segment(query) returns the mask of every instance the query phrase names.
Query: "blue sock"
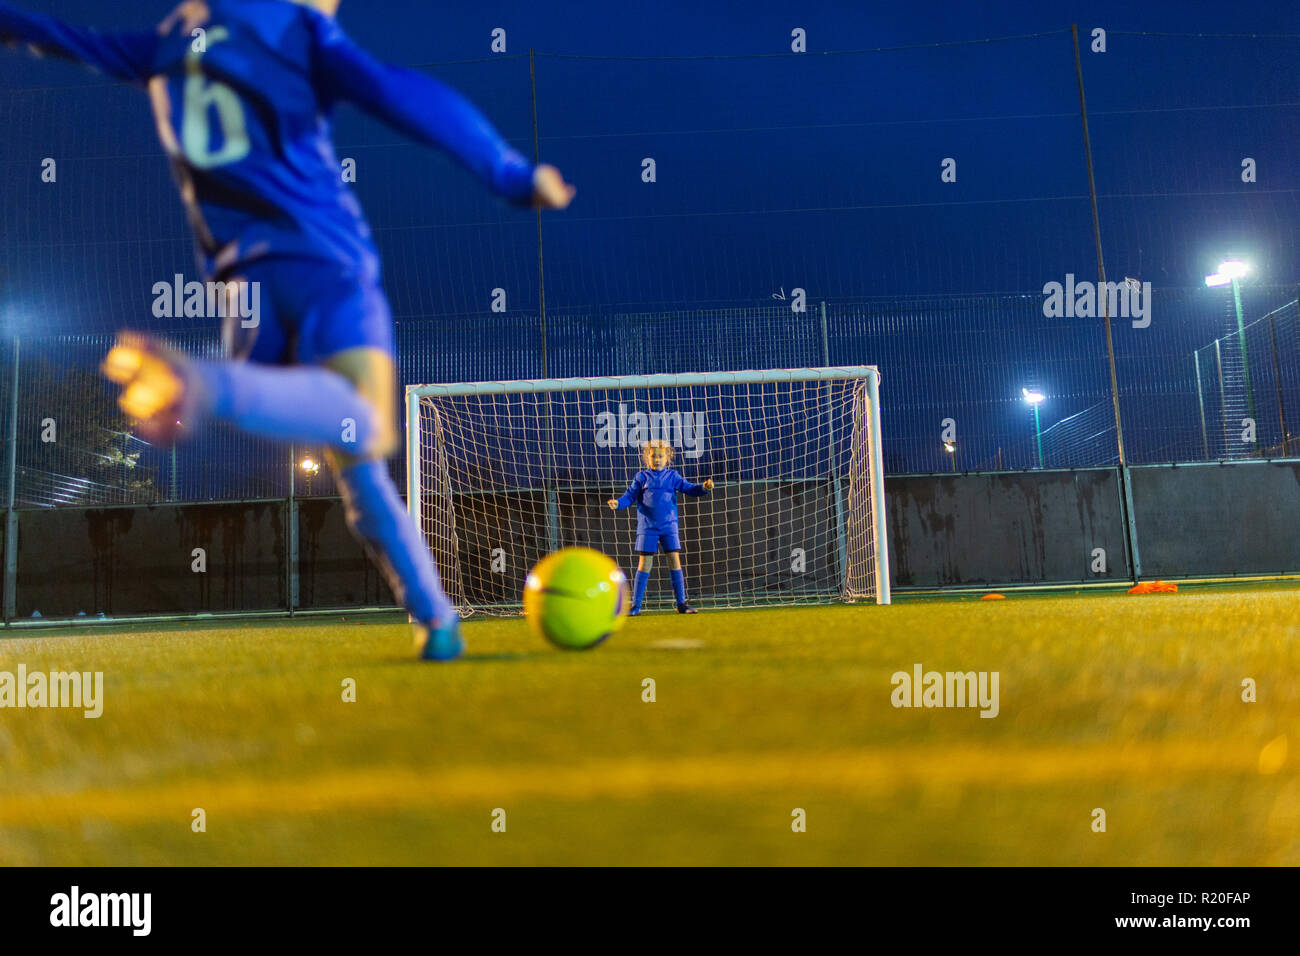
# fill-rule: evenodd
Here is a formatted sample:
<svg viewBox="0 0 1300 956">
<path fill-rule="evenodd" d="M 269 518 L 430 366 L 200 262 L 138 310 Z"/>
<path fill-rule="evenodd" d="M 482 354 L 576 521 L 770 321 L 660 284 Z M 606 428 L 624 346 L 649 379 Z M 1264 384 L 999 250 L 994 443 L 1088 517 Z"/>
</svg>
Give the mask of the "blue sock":
<svg viewBox="0 0 1300 956">
<path fill-rule="evenodd" d="M 443 590 L 436 567 L 422 534 L 412 516 L 407 512 L 388 473 L 386 463 L 377 460 L 363 462 L 341 469 L 337 476 L 345 506 L 347 523 L 352 532 L 366 547 L 372 559 L 384 574 L 393 593 L 416 622 L 426 625 L 445 620 L 455 612 Z"/>
<path fill-rule="evenodd" d="M 248 432 L 263 437 L 312 445 L 324 445 L 357 457 L 363 454 L 376 434 L 376 419 L 373 409 L 342 375 L 324 368 L 304 366 L 287 368 L 262 366 L 243 362 L 194 360 L 193 366 L 205 385 L 212 403 L 211 414 Z"/>
<path fill-rule="evenodd" d="M 635 576 L 632 610 L 639 610 L 641 607 L 650 576 L 649 572 L 645 571 L 638 571 Z"/>
<path fill-rule="evenodd" d="M 684 571 L 680 569 L 671 570 L 672 585 L 678 606 L 686 605 L 686 594 L 684 578 Z"/>
</svg>

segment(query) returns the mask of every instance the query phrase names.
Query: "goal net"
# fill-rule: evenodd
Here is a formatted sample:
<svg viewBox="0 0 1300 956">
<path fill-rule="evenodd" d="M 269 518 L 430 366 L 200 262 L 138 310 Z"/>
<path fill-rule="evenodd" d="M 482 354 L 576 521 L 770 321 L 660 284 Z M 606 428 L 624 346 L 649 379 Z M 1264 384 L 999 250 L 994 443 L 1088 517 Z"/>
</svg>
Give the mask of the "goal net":
<svg viewBox="0 0 1300 956">
<path fill-rule="evenodd" d="M 527 573 L 545 554 L 564 546 L 594 547 L 615 559 L 631 580 L 636 568 L 637 506 L 614 512 L 606 502 L 621 497 L 643 465 L 645 444 L 660 441 L 672 448 L 672 466 L 693 484 L 713 479 L 714 489 L 701 497 L 677 496 L 682 557 L 689 602 L 700 607 L 737 607 L 889 599 L 877 370 L 866 366 L 410 386 L 406 389 L 408 502 L 435 555 L 447 593 L 463 614 L 517 610 Z M 660 553 L 653 563 L 644 610 L 674 606 L 669 556 Z"/>
</svg>

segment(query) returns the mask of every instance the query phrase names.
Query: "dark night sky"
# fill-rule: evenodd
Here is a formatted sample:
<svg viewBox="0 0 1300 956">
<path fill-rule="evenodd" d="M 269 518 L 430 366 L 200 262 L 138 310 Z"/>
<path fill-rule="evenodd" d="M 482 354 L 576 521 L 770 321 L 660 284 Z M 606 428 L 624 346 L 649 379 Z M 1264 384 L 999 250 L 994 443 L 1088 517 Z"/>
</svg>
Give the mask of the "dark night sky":
<svg viewBox="0 0 1300 956">
<path fill-rule="evenodd" d="M 817 57 L 817 53 L 1061 31 L 1072 22 L 1118 31 L 1300 33 L 1300 6 L 1274 3 L 1029 3 L 924 5 L 504 3 L 458 5 L 353 2 L 342 7 L 341 22 L 359 41 L 392 62 L 421 64 L 489 57 L 489 33 L 503 26 L 513 60 L 433 68 L 475 98 L 513 143 L 532 152 L 527 50 L 598 57 L 785 54 L 793 26 L 807 29 L 811 53 L 803 58 L 670 61 L 539 59 L 537 77 L 542 156 L 561 166 L 582 191 L 577 205 L 550 225 L 548 290 L 555 305 L 740 304 L 779 286 L 808 288 L 811 298 L 1037 289 L 1052 277 L 1095 271 L 1069 33 L 1029 40 L 852 56 Z M 1160 284 L 1193 285 L 1229 244 L 1266 258 L 1271 281 L 1296 280 L 1295 242 L 1276 228 L 1294 221 L 1300 93 L 1295 41 L 1172 40 L 1112 36 L 1104 56 L 1084 51 L 1104 233 L 1113 268 Z M 345 108 L 336 127 L 341 154 L 358 153 L 360 193 L 391 266 L 389 280 L 402 312 L 479 310 L 482 285 L 534 284 L 529 217 L 506 212 L 445 164 Z M 133 231 L 160 240 L 185 236 L 177 205 L 166 206 L 146 104 L 95 90 L 17 94 L 7 103 L 4 161 L 21 165 L 45 154 L 110 158 L 80 179 L 87 189 L 112 192 L 121 209 L 90 209 L 77 199 L 51 200 L 18 184 L 4 198 L 6 241 L 107 239 Z M 85 86 L 96 78 L 64 64 L 0 56 L 0 87 Z M 169 4 L 140 3 L 129 14 L 90 0 L 45 0 L 49 12 L 90 24 L 144 26 L 161 17 Z M 1244 154 L 1259 161 L 1260 183 L 1241 185 L 1235 171 Z M 638 176 L 645 155 L 657 159 L 660 182 L 647 189 Z M 414 295 L 414 286 L 439 279 L 440 306 Z M 939 182 L 939 159 L 958 160 L 958 183 Z M 1235 192 L 1243 202 L 1214 204 Z"/>
<path fill-rule="evenodd" d="M 1030 293 L 1070 273 L 1095 279 L 1096 263 L 1069 25 L 1080 24 L 1105 255 L 1111 277 L 1136 276 L 1176 302 L 1141 335 L 1121 325 L 1116 335 L 1122 373 L 1181 376 L 1170 388 L 1184 395 L 1190 350 L 1226 331 L 1223 298 L 1204 294 L 1200 279 L 1228 252 L 1248 255 L 1257 268 L 1247 305 L 1256 315 L 1300 282 L 1295 226 L 1300 208 L 1300 40 L 1137 37 L 1122 33 L 1300 34 L 1300 4 L 1272 2 L 796 3 L 434 3 L 345 1 L 339 19 L 356 40 L 389 61 L 417 65 L 487 59 L 429 69 L 474 98 L 515 145 L 532 153 L 532 123 L 527 50 L 536 48 L 540 151 L 580 188 L 572 210 L 545 218 L 546 296 L 550 310 L 598 315 L 642 309 L 771 306 L 773 291 L 798 287 L 832 307 L 884 296 Z M 0 217 L 6 265 L 0 300 L 5 332 L 108 330 L 129 319 L 157 278 L 194 270 L 187 233 L 142 97 L 70 66 L 0 55 Z M 511 313 L 536 310 L 536 221 L 495 201 L 447 163 L 345 107 L 335 128 L 340 155 L 358 159 L 358 190 L 384 255 L 386 283 L 399 321 L 483 317 L 491 288 L 507 288 Z M 1073 344 L 1031 312 L 1010 337 L 1026 344 L 1001 379 L 954 384 L 949 404 L 1005 398 L 1024 378 L 1058 397 L 1057 418 L 1105 398 L 1104 363 L 1077 361 Z M 856 339 L 833 361 L 890 362 L 939 393 L 952 375 L 927 365 L 936 343 L 923 335 Z M 143 26 L 162 18 L 171 4 L 44 0 L 47 12 L 98 26 Z M 1040 38 L 840 56 L 818 54 L 1041 33 Z M 942 409 L 918 404 L 914 423 L 897 407 L 894 433 L 928 434 Z M 43 156 L 64 156 L 58 192 L 42 188 L 36 171 Z M 800 57 L 786 55 L 793 27 L 806 29 L 810 53 Z M 1086 35 L 1096 25 L 1110 30 L 1106 54 L 1090 53 Z M 488 46 L 493 28 L 506 28 L 510 56 L 493 58 Z M 957 158 L 958 182 L 940 182 L 940 160 Z M 1258 183 L 1240 182 L 1241 158 L 1258 162 Z M 644 157 L 657 160 L 658 183 L 639 180 Z M 468 332 L 452 349 L 477 350 L 480 339 Z M 968 341 L 968 362 L 994 361 Z M 673 56 L 735 59 L 590 59 Z M 454 363 L 426 374 L 457 375 Z"/>
</svg>

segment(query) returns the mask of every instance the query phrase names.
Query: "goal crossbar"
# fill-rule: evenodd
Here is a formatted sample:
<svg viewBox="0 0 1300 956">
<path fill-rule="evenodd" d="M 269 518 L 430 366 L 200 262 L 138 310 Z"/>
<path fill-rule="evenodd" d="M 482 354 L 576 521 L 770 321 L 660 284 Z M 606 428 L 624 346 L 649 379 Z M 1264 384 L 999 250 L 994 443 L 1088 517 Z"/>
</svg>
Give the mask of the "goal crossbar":
<svg viewBox="0 0 1300 956">
<path fill-rule="evenodd" d="M 849 366 L 845 367 L 819 367 L 692 373 L 671 373 L 631 376 L 589 377 L 417 385 L 406 386 L 407 399 L 423 397 L 483 394 L 500 394 L 667 388 L 679 387 L 843 380 L 848 379 L 875 379 L 878 387 L 878 370 L 873 366 Z"/>
</svg>

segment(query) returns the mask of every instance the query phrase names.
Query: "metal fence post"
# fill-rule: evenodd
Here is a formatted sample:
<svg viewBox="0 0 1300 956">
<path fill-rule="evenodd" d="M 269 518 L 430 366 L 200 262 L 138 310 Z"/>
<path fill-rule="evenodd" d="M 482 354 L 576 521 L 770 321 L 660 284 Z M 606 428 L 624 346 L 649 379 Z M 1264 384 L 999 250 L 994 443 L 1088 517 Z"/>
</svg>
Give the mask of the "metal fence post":
<svg viewBox="0 0 1300 956">
<path fill-rule="evenodd" d="M 8 480 L 6 522 L 4 546 L 4 561 L 3 604 L 4 620 L 7 624 L 16 617 L 16 588 L 18 524 L 16 510 L 17 421 L 18 417 L 20 340 L 16 335 L 13 340 L 13 351 L 11 375 L 12 380 L 8 445 Z"/>
<path fill-rule="evenodd" d="M 299 554 L 297 513 L 298 507 L 295 497 L 296 457 L 296 446 L 291 443 L 289 447 L 289 484 L 287 505 L 286 552 L 286 578 L 288 614 L 292 617 L 299 600 L 299 588 L 298 565 Z"/>
<path fill-rule="evenodd" d="M 551 396 L 549 392 L 544 395 L 542 404 L 545 423 L 547 458 L 547 467 L 543 475 L 543 488 L 547 504 L 548 550 L 557 550 L 560 545 L 559 508 L 558 504 L 557 471 L 551 409 Z M 548 352 L 542 221 L 542 210 L 539 206 L 536 212 L 536 227 L 539 282 L 539 314 L 542 378 L 548 378 L 550 373 L 549 356 Z M 539 128 L 537 116 L 537 97 L 535 51 L 530 47 L 529 54 L 530 86 L 532 113 L 534 164 L 540 163 Z"/>
<path fill-rule="evenodd" d="M 1239 349 L 1243 366 L 1243 379 L 1246 393 L 1248 413 L 1251 422 L 1255 430 L 1254 453 L 1258 454 L 1259 450 L 1258 431 L 1258 420 L 1256 412 L 1253 388 L 1250 371 L 1239 284 L 1238 279 L 1234 277 L 1231 281 Z"/>
<path fill-rule="evenodd" d="M 1289 457 L 1289 450 L 1287 428 L 1285 415 L 1281 373 L 1277 345 L 1274 316 L 1270 313 L 1269 320 L 1269 329 L 1279 418 L 1283 457 Z"/>
<path fill-rule="evenodd" d="M 828 383 L 825 403 L 828 426 L 829 452 L 829 467 L 832 478 L 832 489 L 837 535 L 837 560 L 839 581 L 844 588 L 847 575 L 847 524 L 843 505 L 842 482 L 839 472 L 836 450 L 836 438 L 833 403 L 831 391 L 834 387 L 834 383 Z M 826 305 L 823 300 L 820 305 L 821 359 L 824 367 L 830 367 L 828 327 Z M 880 521 L 885 520 L 885 515 L 876 515 L 875 520 Z"/>
<path fill-rule="evenodd" d="M 1203 459 L 1209 461 L 1208 438 L 1206 424 L 1199 356 L 1199 350 L 1193 352 L 1196 378 L 1197 396 L 1203 443 Z"/>
<path fill-rule="evenodd" d="M 1214 343 L 1219 386 L 1220 408 L 1220 421 L 1223 441 L 1222 458 L 1229 458 L 1228 451 L 1229 447 L 1228 424 L 1226 413 L 1226 401 L 1223 369 L 1222 352 L 1219 339 L 1215 339 Z"/>
<path fill-rule="evenodd" d="M 1101 236 L 1097 194 L 1079 45 L 1077 24 L 1072 24 L 1073 55 L 1080 105 L 1085 164 L 1087 172 L 1093 229 L 1098 269 L 1098 289 L 1104 291 L 1098 296 L 1101 302 L 1116 434 L 1118 464 L 1123 492 L 1122 504 L 1132 566 L 1132 578 L 1136 584 L 1141 573 L 1136 524 L 1123 432 L 1121 409 L 1109 306 L 1110 296 L 1104 293 L 1106 286 L 1106 274 Z M 1040 468 L 1042 467 L 1040 438 Z"/>
</svg>

